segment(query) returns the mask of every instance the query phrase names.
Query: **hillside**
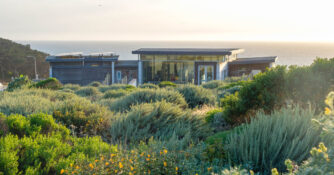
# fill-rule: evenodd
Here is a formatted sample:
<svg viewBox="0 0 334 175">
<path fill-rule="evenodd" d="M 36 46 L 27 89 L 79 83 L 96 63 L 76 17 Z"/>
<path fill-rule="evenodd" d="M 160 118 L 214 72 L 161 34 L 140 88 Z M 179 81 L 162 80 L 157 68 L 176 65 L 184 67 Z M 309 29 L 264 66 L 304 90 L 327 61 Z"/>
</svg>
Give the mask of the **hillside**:
<svg viewBox="0 0 334 175">
<path fill-rule="evenodd" d="M 29 58 L 26 56 L 33 56 L 37 58 L 37 71 L 40 78 L 44 78 L 48 77 L 49 66 L 47 62 L 45 62 L 45 58 L 47 54 L 36 50 L 32 50 L 29 45 L 22 45 L 6 39 L 0 38 L 0 82 L 6 82 L 10 81 L 11 77 L 16 77 L 22 74 L 27 75 L 32 78 L 35 78 L 34 71 L 34 58 Z"/>
</svg>

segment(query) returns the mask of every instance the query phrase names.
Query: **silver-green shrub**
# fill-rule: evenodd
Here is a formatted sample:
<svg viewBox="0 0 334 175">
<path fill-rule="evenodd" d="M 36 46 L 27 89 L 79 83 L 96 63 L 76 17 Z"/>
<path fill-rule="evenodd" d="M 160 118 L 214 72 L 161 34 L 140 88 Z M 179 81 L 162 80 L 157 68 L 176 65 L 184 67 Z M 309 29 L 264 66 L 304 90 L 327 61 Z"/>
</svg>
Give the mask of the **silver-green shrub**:
<svg viewBox="0 0 334 175">
<path fill-rule="evenodd" d="M 205 89 L 202 87 L 194 85 L 190 85 L 190 84 L 188 85 L 184 85 L 177 88 L 177 91 L 181 93 L 184 97 L 188 104 L 190 108 L 200 107 L 204 105 L 208 105 L 211 106 L 215 104 L 215 101 L 216 99 L 212 92 L 212 91 Z"/>
<path fill-rule="evenodd" d="M 168 140 L 172 138 L 185 139 L 188 143 L 192 141 L 202 140 L 211 133 L 211 129 L 205 121 L 203 117 L 199 116 L 192 115 L 190 111 L 185 110 L 174 104 L 163 101 L 150 104 L 142 104 L 134 107 L 126 114 L 122 114 L 118 115 L 115 120 L 111 121 L 110 132 L 113 141 L 123 143 L 138 143 L 141 141 L 146 141 L 152 137 L 159 140 Z"/>
<path fill-rule="evenodd" d="M 282 109 L 278 111 L 274 111 L 271 115 L 267 115 L 261 112 L 248 124 L 241 125 L 239 132 L 232 132 L 227 139 L 226 149 L 230 158 L 234 163 L 239 165 L 241 164 L 256 171 L 265 172 L 269 172 L 274 167 L 284 171 L 285 167 L 284 162 L 286 159 L 290 159 L 300 164 L 304 160 L 309 157 L 309 151 L 314 146 L 318 144 L 320 140 L 321 126 L 311 121 L 314 116 L 314 112 L 310 110 L 303 110 L 298 107 L 294 108 Z"/>
<path fill-rule="evenodd" d="M 110 109 L 113 111 L 117 111 L 122 112 L 126 111 L 130 109 L 132 105 L 135 105 L 143 103 L 148 103 L 160 101 L 164 100 L 167 102 L 173 103 L 180 106 L 180 107 L 185 108 L 187 107 L 187 104 L 185 100 L 181 94 L 175 91 L 168 90 L 164 89 L 152 90 L 154 89 L 142 89 L 133 92 L 128 95 L 123 97 L 116 100 L 110 105 Z"/>
<path fill-rule="evenodd" d="M 14 92 L 4 92 L 0 101 L 0 112 L 9 115 L 13 113 L 22 115 L 26 116 L 35 113 L 41 113 L 39 112 L 51 114 L 56 107 L 59 102 L 76 97 L 76 95 L 74 94 L 44 89 L 23 89 L 21 90 L 17 90 Z"/>
</svg>

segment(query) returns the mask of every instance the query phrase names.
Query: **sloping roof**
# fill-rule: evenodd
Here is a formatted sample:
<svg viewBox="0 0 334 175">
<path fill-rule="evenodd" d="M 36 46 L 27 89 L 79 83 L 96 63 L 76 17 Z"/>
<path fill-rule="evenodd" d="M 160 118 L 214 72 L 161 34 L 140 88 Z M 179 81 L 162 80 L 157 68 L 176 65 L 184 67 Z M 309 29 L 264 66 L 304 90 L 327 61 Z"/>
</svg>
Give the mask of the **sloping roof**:
<svg viewBox="0 0 334 175">
<path fill-rule="evenodd" d="M 136 50 L 132 51 L 133 54 L 167 54 L 172 55 L 170 54 L 181 55 L 226 55 L 237 54 L 243 52 L 243 49 L 235 48 L 143 48 Z"/>
<path fill-rule="evenodd" d="M 229 63 L 230 64 L 249 64 L 266 63 L 271 63 L 276 62 L 276 61 L 278 57 L 276 56 L 269 56 L 265 57 L 254 57 L 242 58 L 238 58 L 235 60 Z"/>
</svg>

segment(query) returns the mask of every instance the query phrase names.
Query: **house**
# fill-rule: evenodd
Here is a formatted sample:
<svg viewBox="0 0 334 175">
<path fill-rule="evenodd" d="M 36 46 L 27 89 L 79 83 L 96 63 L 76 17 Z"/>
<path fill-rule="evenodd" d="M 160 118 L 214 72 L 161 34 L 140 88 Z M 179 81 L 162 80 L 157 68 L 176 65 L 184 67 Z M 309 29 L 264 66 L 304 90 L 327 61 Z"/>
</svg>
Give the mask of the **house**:
<svg viewBox="0 0 334 175">
<path fill-rule="evenodd" d="M 93 81 L 98 81 L 106 85 L 117 83 L 137 85 L 145 83 L 158 83 L 162 81 L 171 81 L 180 84 L 185 84 L 190 83 L 199 85 L 214 80 L 223 80 L 227 77 L 232 76 L 239 76 L 258 73 L 266 70 L 267 67 L 273 67 L 278 57 L 266 57 L 238 58 L 238 54 L 242 53 L 245 50 L 237 48 L 158 48 L 142 48 L 131 52 L 138 55 L 138 60 L 119 60 L 119 56 L 113 53 L 103 53 L 84 55 L 80 53 L 63 54 L 55 56 L 49 56 L 45 59 L 50 63 L 50 77 L 54 77 L 60 80 L 63 84 L 69 83 L 86 85 Z"/>
<path fill-rule="evenodd" d="M 143 48 L 131 52 L 134 54 L 138 54 L 138 84 L 149 83 L 157 83 L 161 81 L 171 81 L 180 84 L 192 83 L 199 85 L 214 80 L 223 80 L 229 76 L 241 76 L 245 74 L 256 73 L 263 71 L 268 67 L 273 67 L 277 57 L 268 57 L 246 58 L 239 59 L 237 56 L 245 50 L 237 48 L 223 48 L 219 49 L 215 48 Z"/>
</svg>

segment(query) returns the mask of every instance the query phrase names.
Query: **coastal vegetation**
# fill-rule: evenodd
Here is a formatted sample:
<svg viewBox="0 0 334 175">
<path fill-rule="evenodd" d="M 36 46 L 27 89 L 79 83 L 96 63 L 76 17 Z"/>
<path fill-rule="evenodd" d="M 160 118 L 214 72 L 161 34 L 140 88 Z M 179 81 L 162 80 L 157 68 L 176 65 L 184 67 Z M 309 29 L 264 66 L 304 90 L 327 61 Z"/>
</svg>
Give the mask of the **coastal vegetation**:
<svg viewBox="0 0 334 175">
<path fill-rule="evenodd" d="M 210 82 L 200 86 L 190 85 L 178 85 L 171 82 L 162 82 L 158 85 L 144 84 L 138 87 L 120 84 L 104 85 L 99 82 L 94 82 L 86 86 L 70 84 L 62 85 L 57 79 L 51 78 L 37 83 L 32 81 L 26 76 L 20 76 L 9 83 L 7 90 L 0 93 L 0 174 L 163 174 L 222 174 L 226 175 L 267 174 L 328 174 L 333 172 L 334 150 L 334 59 L 317 59 L 309 66 L 279 66 L 270 69 L 251 78 L 242 77 Z"/>
</svg>

